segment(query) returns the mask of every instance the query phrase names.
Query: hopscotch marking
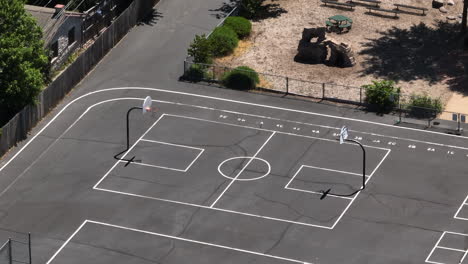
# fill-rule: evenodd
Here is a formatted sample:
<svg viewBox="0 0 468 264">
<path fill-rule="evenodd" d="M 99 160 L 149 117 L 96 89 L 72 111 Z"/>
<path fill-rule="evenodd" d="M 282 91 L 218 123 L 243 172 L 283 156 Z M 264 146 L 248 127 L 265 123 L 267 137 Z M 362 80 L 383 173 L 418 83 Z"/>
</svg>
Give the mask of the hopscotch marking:
<svg viewBox="0 0 468 264">
<path fill-rule="evenodd" d="M 46 264 L 50 264 L 57 256 L 70 242 L 80 231 L 85 225 L 90 224 L 100 225 L 138 233 L 160 237 L 167 238 L 180 241 L 192 243 L 199 245 L 228 250 L 259 256 L 267 258 L 285 261 L 294 263 L 305 264 L 312 264 L 307 262 L 299 260 L 284 257 L 253 251 L 211 243 L 175 236 L 159 233 L 133 228 L 101 222 L 90 220 L 85 220 L 72 234 L 62 245 L 47 262 Z"/>
<path fill-rule="evenodd" d="M 468 234 L 456 233 L 457 232 L 444 231 L 436 243 L 427 257 L 425 261 L 426 263 L 439 264 L 458 264 L 463 262 L 466 257 L 468 253 L 468 247 L 465 249 L 451 248 L 449 247 L 439 246 L 440 243 L 446 234 L 448 234 L 462 236 L 468 237 Z M 451 251 L 455 251 L 464 253 L 461 259 L 456 263 L 447 263 L 432 261 L 429 260 L 436 249 L 437 248 Z"/>
<path fill-rule="evenodd" d="M 206 206 L 198 204 L 184 202 L 148 196 L 102 188 L 98 187 L 102 181 L 106 178 L 115 167 L 118 162 L 108 170 L 104 176 L 94 185 L 93 189 L 108 192 L 149 199 L 152 200 L 162 201 L 201 208 L 211 209 L 213 210 L 243 215 L 283 222 L 326 229 L 333 229 L 341 219 L 359 195 L 359 193 L 354 197 L 331 226 L 312 224 L 273 217 L 263 215 L 247 213 L 243 212 L 225 209 L 212 206 Z M 260 151 L 269 141 L 273 135 L 278 134 L 290 135 L 299 137 L 316 139 L 318 140 L 332 142 L 339 145 L 339 142 L 335 140 L 303 135 L 299 135 L 291 133 L 258 128 L 216 121 L 170 114 L 164 114 L 158 119 L 157 123 L 162 117 L 175 117 L 188 119 L 202 121 L 219 124 L 256 130 L 271 132 L 270 138 L 266 141 L 256 155 L 260 152 Z M 368 182 L 387 157 L 391 151 L 390 149 L 383 148 L 372 146 L 366 146 L 366 147 L 383 150 L 387 151 L 382 159 L 367 178 L 366 182 Z M 123 159 L 135 145 L 134 145 L 122 157 Z M 149 130 L 141 137 L 143 138 Z M 349 143 L 345 142 L 345 144 L 353 144 Z M 140 139 L 135 143 L 136 145 Z M 217 200 L 222 196 L 220 195 Z"/>
<path fill-rule="evenodd" d="M 454 216 L 455 220 L 456 219 L 468 221 L 468 218 L 466 218 L 458 216 L 458 215 L 465 205 L 468 205 L 467 203 L 468 201 L 468 195 L 467 195 L 462 203 L 456 212 Z"/>
<path fill-rule="evenodd" d="M 135 161 L 131 163 L 134 164 L 142 166 L 152 167 L 170 170 L 182 172 L 187 172 L 190 168 L 202 154 L 203 153 L 205 149 L 183 145 L 176 144 L 159 141 L 151 140 L 142 138 L 140 141 L 168 145 L 183 148 L 193 149 L 201 151 L 197 154 L 197 155 L 185 169 L 180 169 L 149 164 Z M 120 160 L 120 162 L 126 163 L 127 161 Z"/>
</svg>

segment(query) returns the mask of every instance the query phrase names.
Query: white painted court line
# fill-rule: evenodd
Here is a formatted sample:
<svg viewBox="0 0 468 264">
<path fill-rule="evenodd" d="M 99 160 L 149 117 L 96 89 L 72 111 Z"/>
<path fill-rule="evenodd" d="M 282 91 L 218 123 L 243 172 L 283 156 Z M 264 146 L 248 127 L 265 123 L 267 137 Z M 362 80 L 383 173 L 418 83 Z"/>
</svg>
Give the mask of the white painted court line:
<svg viewBox="0 0 468 264">
<path fill-rule="evenodd" d="M 346 120 L 372 124 L 406 130 L 410 130 L 419 132 L 436 134 L 449 137 L 468 138 L 462 136 L 452 135 L 439 132 L 414 129 L 415 128 L 396 127 L 392 125 L 369 121 L 343 117 L 323 114 L 299 110 L 252 103 L 222 98 L 201 95 L 154 88 L 136 87 L 119 87 L 117 88 L 109 88 L 87 93 L 76 98 L 63 107 L 45 126 L 41 129 L 9 160 L 0 168 L 0 172 L 13 161 L 19 155 L 46 129 L 69 107 L 76 102 L 84 98 L 106 92 L 129 90 L 146 91 L 150 91 L 166 93 L 179 94 L 190 96 L 217 100 L 236 103 L 256 106 L 266 108 L 274 109 L 320 116 L 328 117 L 336 119 Z M 382 137 L 386 137 L 434 145 L 467 150 L 468 148 L 444 144 L 439 143 L 422 141 L 410 139 L 377 134 L 371 133 L 367 133 L 368 134 Z M 105 102 L 121 100 L 144 100 L 144 98 L 136 98 L 122 97 L 108 100 L 104 100 L 88 107 L 88 110 L 95 106 Z M 170 103 L 176 105 L 185 105 L 180 103 L 164 101 L 152 100 L 163 103 Z M 208 109 L 214 109 L 208 107 L 198 106 L 199 108 Z M 360 133 L 365 133 L 365 132 L 354 131 Z M 20 176 L 19 176 L 13 181 L 16 181 Z"/>
<path fill-rule="evenodd" d="M 310 139 L 314 139 L 322 141 L 333 142 L 337 144 L 339 144 L 338 140 L 323 138 L 311 136 L 292 133 L 273 130 L 256 127 L 246 126 L 236 124 L 228 123 L 217 121 L 205 119 L 186 116 L 171 114 L 165 114 L 168 116 L 188 119 L 207 122 L 212 123 L 225 125 L 250 129 L 255 130 L 270 132 L 278 134 L 288 135 L 293 136 L 306 138 Z M 378 149 L 383 150 L 390 150 L 387 148 L 385 148 L 367 145 L 362 145 L 368 148 Z M 357 144 L 353 143 L 345 142 L 342 144 L 345 144 L 354 146 Z"/>
<path fill-rule="evenodd" d="M 88 221 L 89 220 L 85 220 L 72 234 L 62 245 L 55 253 L 46 263 L 46 264 L 50 264 L 56 257 L 68 244 L 73 238 L 83 227 Z"/>
<path fill-rule="evenodd" d="M 114 193 L 143 198 L 179 204 L 196 207 L 203 208 L 225 212 L 233 213 L 241 215 L 250 216 L 282 222 L 291 223 L 307 226 L 322 228 L 326 229 L 330 229 L 330 226 L 318 225 L 305 223 L 272 217 L 247 213 L 219 208 L 190 203 L 182 202 L 178 201 L 159 198 L 148 196 L 135 194 L 131 193 L 112 190 L 111 189 L 101 188 L 98 187 L 103 181 L 115 168 L 120 161 L 117 161 L 92 188 L 96 190 Z M 158 120 L 145 132 L 125 154 L 122 158 L 129 153 L 148 132 L 164 117 L 169 116 L 173 116 L 168 114 L 162 114 Z M 220 124 L 232 126 L 233 124 L 216 122 Z M 269 137 L 271 138 L 276 132 L 274 131 L 269 131 L 273 134 Z M 257 128 L 244 127 L 250 129 L 258 130 Z M 326 140 L 328 141 L 337 143 L 333 140 L 332 140 Z M 183 117 L 181 116 L 175 116 L 176 117 Z"/>
<path fill-rule="evenodd" d="M 242 173 L 249 165 L 252 161 L 258 154 L 266 145 L 271 139 L 275 134 L 277 132 L 273 132 L 258 150 L 250 159 L 247 163 L 231 181 L 229 184 L 217 198 L 211 205 L 210 208 L 213 208 L 214 206 L 224 194 L 237 179 Z"/>
<path fill-rule="evenodd" d="M 231 185 L 235 180 L 231 181 L 228 187 L 224 189 L 223 193 L 221 194 L 211 206 L 205 206 L 197 204 L 183 202 L 159 198 L 112 190 L 111 189 L 99 188 L 97 187 L 107 176 L 115 167 L 115 166 L 109 170 L 93 188 L 93 189 L 103 191 L 127 195 L 137 197 L 144 198 L 161 201 L 172 202 L 174 203 L 203 208 L 207 208 L 220 211 L 226 212 L 257 217 L 267 219 L 283 222 L 292 223 L 302 225 L 322 228 L 327 229 L 333 229 L 349 208 L 357 197 L 359 193 L 353 197 L 351 201 L 333 224 L 332 226 L 318 225 L 311 224 L 272 217 L 247 213 L 231 210 L 224 209 L 217 207 L 212 207 L 220 198 Z M 164 116 L 173 117 L 183 118 L 201 121 L 211 122 L 213 123 L 244 128 L 271 132 L 270 138 L 263 145 L 260 150 L 258 150 L 254 157 L 258 154 L 261 150 L 276 133 L 301 137 L 309 138 L 331 142 L 338 144 L 339 142 L 335 140 L 325 139 L 315 137 L 299 135 L 289 133 L 285 133 L 263 129 L 243 126 L 227 123 L 196 118 L 187 117 L 178 115 L 164 114 Z M 387 152 L 383 158 L 369 176 L 366 181 L 367 183 L 386 158 L 390 152 L 390 149 L 383 148 L 379 147 L 368 146 L 369 148 L 373 148 L 382 150 L 386 150 Z M 158 121 L 163 117 L 161 116 Z M 245 165 L 244 169 L 247 167 Z M 237 177 L 241 174 L 239 173 Z"/>
<path fill-rule="evenodd" d="M 38 162 L 59 140 L 61 140 L 63 136 L 83 118 L 89 111 L 91 109 L 96 106 L 106 103 L 115 101 L 126 100 L 142 100 L 144 99 L 129 97 L 125 97 L 121 98 L 104 100 L 89 107 L 64 131 L 61 135 L 50 144 L 24 171 L 20 174 L 0 193 L 0 197 L 10 189 L 26 172 L 30 170 L 32 166 Z M 40 135 L 41 135 L 45 128 L 49 126 L 59 115 L 64 109 L 58 113 L 55 117 L 28 142 L 8 161 L 0 168 L 0 172 L 12 161 L 31 143 Z M 65 107 L 67 108 L 71 103 Z"/>
<path fill-rule="evenodd" d="M 384 161 L 387 158 L 391 151 L 390 149 L 387 149 L 387 153 L 385 155 L 382 159 L 374 169 L 366 180 L 366 184 L 367 184 Z M 358 192 L 351 201 L 342 213 L 335 222 L 331 229 L 333 229 L 341 219 L 356 199 L 361 193 L 362 192 Z"/>
<path fill-rule="evenodd" d="M 112 193 L 124 195 L 134 197 L 142 198 L 152 200 L 160 201 L 178 204 L 188 206 L 207 209 L 223 212 L 236 214 L 241 215 L 258 218 L 276 221 L 280 222 L 289 223 L 305 226 L 321 228 L 326 229 L 333 229 L 328 226 L 312 224 L 301 222 L 290 220 L 277 218 L 263 215 L 259 215 L 231 210 L 214 207 L 212 208 L 208 206 L 172 200 L 142 195 L 114 190 L 105 188 L 95 187 L 94 190 L 102 191 Z"/>
<path fill-rule="evenodd" d="M 454 216 L 455 220 L 456 219 L 468 221 L 468 218 L 460 217 L 458 215 L 464 206 L 467 205 L 468 195 L 467 195 L 462 203 L 456 212 Z"/>
<path fill-rule="evenodd" d="M 426 263 L 439 264 L 458 264 L 463 262 L 467 255 L 468 251 L 468 247 L 465 249 L 459 249 L 441 246 L 439 246 L 440 243 L 446 234 L 448 234 L 462 236 L 468 237 L 468 234 L 458 233 L 456 232 L 444 231 L 430 252 L 425 261 Z M 458 263 L 444 263 L 432 261 L 429 260 L 434 252 L 437 248 L 451 251 L 462 252 L 464 253 L 462 257 L 459 261 Z"/>
<path fill-rule="evenodd" d="M 124 159 L 126 156 L 138 143 L 156 124 L 166 115 L 164 114 L 162 114 L 147 130 L 143 133 L 141 137 L 137 139 L 133 145 L 122 155 L 121 159 Z M 93 189 L 101 183 L 107 176 L 121 161 L 122 160 L 117 160 L 114 164 L 98 182 L 94 185 Z"/>
<path fill-rule="evenodd" d="M 65 242 L 49 260 L 46 264 L 50 264 L 56 257 L 70 242 L 77 233 L 87 224 L 92 224 L 115 228 L 123 230 L 135 232 L 150 235 L 191 243 L 206 246 L 228 250 L 236 251 L 237 252 L 255 255 L 267 258 L 285 261 L 294 263 L 307 264 L 313 264 L 303 261 L 289 258 L 268 254 L 253 251 L 237 248 L 222 245 L 218 244 L 210 243 L 197 240 L 184 238 L 165 234 L 159 233 L 128 227 L 90 220 L 85 220 L 79 227 Z"/>
<path fill-rule="evenodd" d="M 143 141 L 152 143 L 168 145 L 183 148 L 194 149 L 200 151 L 194 159 L 189 163 L 185 169 L 180 169 L 162 166 L 135 161 L 131 163 L 133 164 L 150 167 L 158 168 L 176 171 L 183 172 L 187 172 L 190 168 L 202 154 L 205 150 L 206 149 L 189 146 L 158 141 L 145 139 L 144 138 L 139 141 Z M 124 162 L 126 161 L 121 161 Z"/>
<path fill-rule="evenodd" d="M 238 181 L 253 181 L 258 180 L 265 177 L 269 175 L 271 171 L 271 166 L 269 162 L 261 158 L 255 157 L 244 156 L 240 156 L 238 157 L 233 157 L 225 160 L 218 165 L 218 171 L 220 174 L 222 176 L 230 180 L 231 180 L 235 179 L 231 177 L 223 173 L 221 169 L 222 165 L 232 160 L 239 159 L 253 159 L 263 161 L 267 166 L 267 172 L 260 176 L 259 177 L 242 179 L 236 179 Z"/>
<path fill-rule="evenodd" d="M 287 189 L 297 191 L 310 193 L 318 195 L 322 195 L 322 193 L 298 188 L 290 187 L 289 186 L 304 167 L 309 168 L 321 170 L 334 172 L 356 176 L 362 177 L 362 174 L 355 173 L 338 170 L 331 169 L 319 167 L 307 165 L 301 165 L 301 166 L 296 172 L 293 176 L 288 182 L 284 188 Z M 337 196 L 338 195 L 329 194 L 328 196 L 344 199 L 352 200 L 354 198 L 349 197 Z M 366 178 L 371 177 L 368 175 L 366 175 Z"/>
</svg>

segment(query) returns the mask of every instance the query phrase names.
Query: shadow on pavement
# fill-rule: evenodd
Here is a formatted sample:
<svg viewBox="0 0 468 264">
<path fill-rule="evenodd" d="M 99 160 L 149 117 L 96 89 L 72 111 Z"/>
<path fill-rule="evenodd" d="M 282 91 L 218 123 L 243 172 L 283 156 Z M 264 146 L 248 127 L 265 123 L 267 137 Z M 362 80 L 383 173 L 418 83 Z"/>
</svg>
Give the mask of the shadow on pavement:
<svg viewBox="0 0 468 264">
<path fill-rule="evenodd" d="M 409 81 L 421 79 L 433 84 L 448 79 L 448 84 L 452 90 L 468 94 L 467 78 L 468 68 L 468 52 L 463 50 L 463 39 L 459 33 L 459 24 L 454 24 L 438 21 L 435 27 L 430 27 L 423 23 L 415 25 L 408 29 L 402 29 L 394 27 L 386 31 L 380 32 L 381 37 L 376 39 L 367 39 L 363 44 L 364 49 L 358 54 L 367 56 L 363 63 L 364 70 L 360 73 L 363 76 L 371 74 L 375 76 L 398 81 Z"/>
<path fill-rule="evenodd" d="M 161 12 L 159 12 L 155 9 L 153 8 L 149 14 L 147 16 L 137 23 L 137 26 L 142 26 L 147 25 L 152 26 L 156 25 L 159 20 L 159 19 L 163 17 Z"/>
</svg>

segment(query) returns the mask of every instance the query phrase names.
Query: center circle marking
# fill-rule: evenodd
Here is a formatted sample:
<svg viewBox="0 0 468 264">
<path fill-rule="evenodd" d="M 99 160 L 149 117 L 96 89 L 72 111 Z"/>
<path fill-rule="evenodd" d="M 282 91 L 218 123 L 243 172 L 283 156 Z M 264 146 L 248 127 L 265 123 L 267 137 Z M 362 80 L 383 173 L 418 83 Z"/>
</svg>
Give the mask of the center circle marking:
<svg viewBox="0 0 468 264">
<path fill-rule="evenodd" d="M 237 157 L 233 157 L 225 160 L 219 164 L 218 168 L 218 172 L 224 177 L 231 180 L 242 181 L 251 181 L 258 180 L 267 176 L 268 176 L 271 171 L 271 167 L 268 161 L 265 160 L 261 158 L 255 157 L 244 156 L 241 156 Z M 266 173 L 265 174 L 258 177 L 247 179 L 242 179 L 236 178 L 238 179 L 225 175 L 221 170 L 221 168 L 225 163 L 236 159 L 246 159 L 257 160 L 261 161 L 267 165 L 268 169 Z M 246 166 L 250 165 L 250 161 L 251 162 L 250 160 Z M 242 171 L 246 168 L 244 167 L 240 170 Z"/>
</svg>

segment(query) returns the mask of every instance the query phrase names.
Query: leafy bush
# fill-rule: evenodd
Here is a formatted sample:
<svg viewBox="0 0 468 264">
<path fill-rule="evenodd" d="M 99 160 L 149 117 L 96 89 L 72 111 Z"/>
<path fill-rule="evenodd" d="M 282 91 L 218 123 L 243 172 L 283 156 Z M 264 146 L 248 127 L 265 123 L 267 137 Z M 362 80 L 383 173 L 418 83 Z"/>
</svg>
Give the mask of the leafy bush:
<svg viewBox="0 0 468 264">
<path fill-rule="evenodd" d="M 244 38 L 250 35 L 252 27 L 252 25 L 250 21 L 242 17 L 229 17 L 224 21 L 224 26 L 230 27 L 230 28 L 234 30 L 240 39 Z"/>
<path fill-rule="evenodd" d="M 231 71 L 226 73 L 222 78 L 222 83 L 227 87 L 233 89 L 243 90 L 254 89 L 259 82 L 259 77 L 257 72 L 250 68 L 246 66 L 240 66 Z"/>
<path fill-rule="evenodd" d="M 394 81 L 388 81 L 385 80 L 381 81 L 373 81 L 372 84 L 366 85 L 361 86 L 367 90 L 365 92 L 366 96 L 365 101 L 372 107 L 379 112 L 388 112 L 397 105 L 398 99 L 400 92 L 400 88 L 396 87 Z"/>
<path fill-rule="evenodd" d="M 185 77 L 188 81 L 197 82 L 198 82 L 204 79 L 205 75 L 205 67 L 201 65 L 195 64 L 194 64 L 190 66 L 190 68 L 186 71 L 185 76 Z"/>
<path fill-rule="evenodd" d="M 213 55 L 218 57 L 227 55 L 233 52 L 233 50 L 237 47 L 239 39 L 236 33 L 229 27 L 223 26 L 216 28 L 209 37 L 211 44 Z"/>
<path fill-rule="evenodd" d="M 240 12 L 243 17 L 250 19 L 250 18 L 254 18 L 257 12 L 261 11 L 262 5 L 263 0 L 241 0 L 240 8 Z"/>
<path fill-rule="evenodd" d="M 438 114 L 442 112 L 443 107 L 440 99 L 436 98 L 434 99 L 426 94 L 421 95 L 412 95 L 410 99 L 409 107 L 410 113 L 413 116 L 423 118 L 435 117 Z"/>
<path fill-rule="evenodd" d="M 194 62 L 196 63 L 200 63 L 211 64 L 212 62 L 212 50 L 211 41 L 207 39 L 205 35 L 201 35 L 196 35 L 188 50 L 188 54 L 194 58 Z"/>
</svg>

